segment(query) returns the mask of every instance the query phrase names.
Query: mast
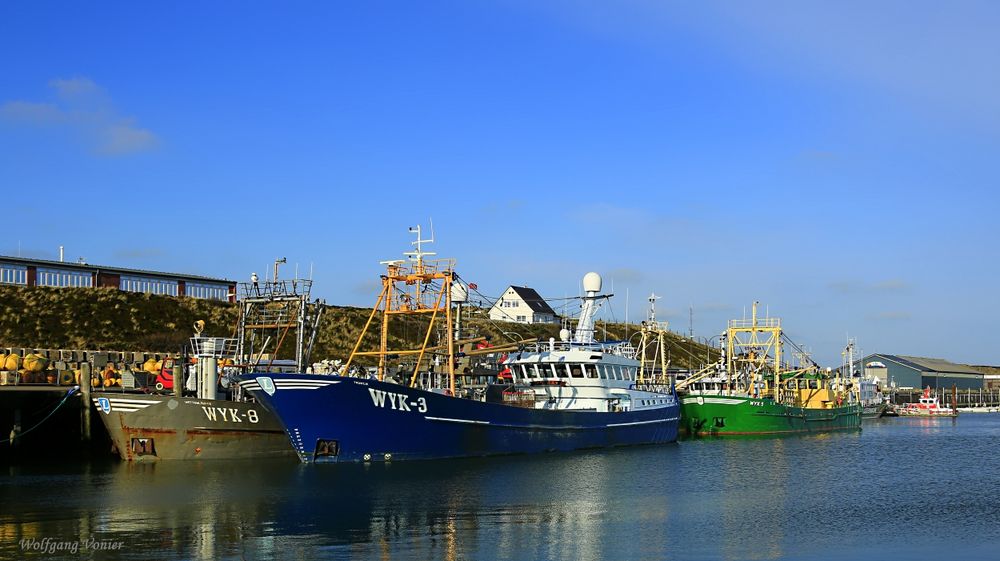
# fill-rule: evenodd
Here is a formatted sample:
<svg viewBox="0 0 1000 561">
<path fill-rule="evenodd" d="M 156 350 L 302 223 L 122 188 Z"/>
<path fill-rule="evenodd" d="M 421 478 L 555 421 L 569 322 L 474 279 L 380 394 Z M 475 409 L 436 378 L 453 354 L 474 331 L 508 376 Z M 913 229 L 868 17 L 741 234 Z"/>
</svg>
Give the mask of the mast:
<svg viewBox="0 0 1000 561">
<path fill-rule="evenodd" d="M 310 301 L 312 280 L 296 278 L 278 281 L 278 265 L 287 262 L 286 257 L 274 261 L 274 278 L 261 283 L 255 272 L 248 283 L 240 283 L 241 296 L 240 301 L 241 311 L 237 329 L 237 342 L 236 355 L 242 364 L 256 368 L 266 354 L 270 357 L 264 370 L 269 370 L 286 340 L 293 341 L 294 349 L 292 353 L 297 371 L 304 372 L 308 363 L 322 312 L 322 300 Z"/>
<path fill-rule="evenodd" d="M 581 298 L 583 302 L 579 319 L 574 337 L 574 342 L 579 343 L 594 343 L 594 318 L 599 307 L 597 300 L 608 297 L 603 295 L 599 295 L 602 285 L 602 280 L 600 274 L 593 272 L 588 272 L 583 279 L 583 286 L 585 293 Z"/>
<path fill-rule="evenodd" d="M 419 377 L 421 365 L 432 360 L 429 354 L 435 354 L 444 346 L 447 350 L 448 388 L 454 396 L 455 388 L 455 339 L 452 333 L 453 314 L 451 309 L 453 301 L 452 292 L 455 283 L 454 260 L 450 259 L 427 260 L 427 256 L 435 256 L 433 252 L 424 251 L 423 244 L 434 242 L 433 235 L 428 239 L 423 239 L 421 226 L 409 227 L 409 232 L 416 235 L 416 240 L 410 243 L 417 249 L 404 253 L 407 259 L 382 261 L 387 270 L 382 279 L 383 287 L 379 298 L 344 367 L 345 374 L 358 357 L 371 356 L 378 358 L 378 380 L 384 380 L 390 356 L 415 356 L 414 368 L 409 378 L 409 385 L 414 388 Z M 420 347 L 392 349 L 389 340 L 389 325 L 393 316 L 419 316 L 426 314 L 430 316 Z M 379 346 L 377 351 L 360 351 L 362 342 L 377 315 L 381 315 Z M 444 317 L 448 333 L 446 345 L 431 346 L 431 338 L 440 315 Z"/>
<path fill-rule="evenodd" d="M 665 336 L 668 326 L 668 322 L 657 322 L 655 312 L 655 301 L 660 298 L 652 292 L 648 299 L 650 306 L 647 318 L 641 325 L 641 336 L 638 354 L 640 359 L 639 375 L 637 380 L 638 384 L 649 384 L 666 383 L 669 377 L 668 372 L 669 361 L 666 357 L 666 343 Z M 656 379 L 655 372 L 658 363 L 660 368 L 660 378 Z M 650 357 L 648 350 L 653 345 L 652 357 Z"/>
</svg>

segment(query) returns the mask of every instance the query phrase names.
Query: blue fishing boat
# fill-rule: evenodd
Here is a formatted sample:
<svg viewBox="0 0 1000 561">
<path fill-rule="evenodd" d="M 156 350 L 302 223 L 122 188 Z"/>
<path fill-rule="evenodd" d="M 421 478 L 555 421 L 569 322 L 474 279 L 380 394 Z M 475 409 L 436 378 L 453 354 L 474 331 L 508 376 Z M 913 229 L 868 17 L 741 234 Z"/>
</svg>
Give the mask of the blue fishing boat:
<svg viewBox="0 0 1000 561">
<path fill-rule="evenodd" d="M 594 339 L 594 318 L 601 301 L 601 277 L 595 273 L 585 275 L 581 314 L 574 334 L 563 328 L 559 340 L 519 342 L 513 345 L 480 348 L 483 338 L 461 340 L 453 309 L 464 301 L 468 288 L 455 274 L 453 260 L 425 260 L 432 253 L 424 252 L 418 226 L 416 251 L 406 253 L 408 259 L 388 261 L 382 292 L 346 363 L 334 375 L 261 373 L 243 376 L 240 385 L 277 414 L 302 462 L 389 461 L 547 452 L 674 442 L 677 437 L 680 406 L 670 379 L 644 375 L 642 358 L 628 342 L 599 342 Z M 387 344 L 390 321 L 404 314 L 421 314 L 430 320 L 420 348 L 391 350 Z M 482 371 L 459 370 L 460 359 L 473 355 L 506 352 L 500 368 L 482 383 Z M 404 356 L 414 357 L 412 372 L 391 376 L 389 361 Z M 380 323 L 379 350 L 364 351 L 360 349 L 374 323 Z M 378 357 L 378 366 L 370 374 L 354 364 L 360 357 Z M 446 340 L 430 345 L 436 322 L 444 317 Z"/>
</svg>

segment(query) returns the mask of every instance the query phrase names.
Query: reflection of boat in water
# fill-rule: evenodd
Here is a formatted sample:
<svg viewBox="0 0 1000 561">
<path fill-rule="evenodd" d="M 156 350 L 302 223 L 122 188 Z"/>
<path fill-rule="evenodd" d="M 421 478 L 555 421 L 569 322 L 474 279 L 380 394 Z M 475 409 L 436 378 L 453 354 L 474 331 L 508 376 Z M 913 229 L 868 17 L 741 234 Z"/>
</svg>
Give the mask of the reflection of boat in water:
<svg viewBox="0 0 1000 561">
<path fill-rule="evenodd" d="M 273 413 L 254 400 L 248 400 L 235 382 L 235 375 L 252 363 L 263 371 L 285 369 L 298 371 L 307 363 L 322 307 L 308 301 L 312 281 L 297 279 L 244 283 L 237 338 L 202 337 L 203 321 L 196 325 L 196 335 L 190 339 L 190 352 L 198 359 L 187 374 L 187 384 L 179 383 L 170 394 L 152 393 L 152 387 L 127 391 L 94 392 L 91 398 L 119 456 L 124 460 L 219 459 L 290 457 L 294 455 L 283 428 Z M 276 356 L 285 339 L 296 342 L 294 360 L 262 360 L 272 343 L 271 357 Z M 185 372 L 178 368 L 182 381 Z"/>
<path fill-rule="evenodd" d="M 956 409 L 946 407 L 941 405 L 937 397 L 932 397 L 930 387 L 927 387 L 922 395 L 916 403 L 907 403 L 898 408 L 898 416 L 909 417 L 957 417 L 958 413 Z"/>
<path fill-rule="evenodd" d="M 837 385 L 827 372 L 823 372 L 813 363 L 806 367 L 791 368 L 782 361 L 784 339 L 779 318 L 758 318 L 755 302 L 751 319 L 731 320 L 725 334 L 726 351 L 720 362 L 678 384 L 682 403 L 682 433 L 695 436 L 765 435 L 860 429 L 861 407 L 842 383 Z"/>
<path fill-rule="evenodd" d="M 477 390 L 463 386 L 462 376 L 455 371 L 460 341 L 454 337 L 452 303 L 462 300 L 463 289 L 450 260 L 427 261 L 421 247 L 420 231 L 417 227 L 417 251 L 409 253 L 410 261 L 388 261 L 381 295 L 344 368 L 345 373 L 357 357 L 378 357 L 377 374 L 370 378 L 299 374 L 249 374 L 240 383 L 277 413 L 303 462 L 378 461 L 498 455 L 673 442 L 677 434 L 679 404 L 670 385 L 637 385 L 640 362 L 630 344 L 595 342 L 593 321 L 600 301 L 601 278 L 592 272 L 584 278 L 583 306 L 575 335 L 564 329 L 560 340 L 525 345 L 510 354 L 505 362 L 510 372 Z M 429 317 L 422 345 L 415 349 L 389 349 L 386 336 L 390 319 L 406 315 Z M 394 383 L 386 376 L 388 359 L 401 355 L 415 357 L 413 372 L 404 384 Z M 367 331 L 381 310 L 381 336 L 378 351 L 359 351 Z M 445 316 L 442 343 L 429 345 L 438 317 Z M 431 373 L 434 362 L 444 365 L 443 372 Z"/>
</svg>

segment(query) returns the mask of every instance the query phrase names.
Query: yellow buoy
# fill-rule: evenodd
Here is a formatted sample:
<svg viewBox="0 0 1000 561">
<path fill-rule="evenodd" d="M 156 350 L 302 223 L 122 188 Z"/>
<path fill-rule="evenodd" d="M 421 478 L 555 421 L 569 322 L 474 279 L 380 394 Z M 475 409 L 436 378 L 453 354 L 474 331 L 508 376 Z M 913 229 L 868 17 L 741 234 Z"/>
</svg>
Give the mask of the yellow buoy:
<svg viewBox="0 0 1000 561">
<path fill-rule="evenodd" d="M 151 358 L 143 362 L 143 370 L 150 373 L 159 373 L 159 367 L 157 361 Z"/>
<path fill-rule="evenodd" d="M 42 372 L 48 365 L 48 359 L 36 354 L 29 354 L 24 357 L 23 365 L 25 369 L 34 372 Z"/>
<path fill-rule="evenodd" d="M 12 371 L 19 370 L 21 366 L 20 361 L 20 357 L 17 353 L 12 353 L 12 354 L 5 356 L 3 368 L 5 370 Z"/>
</svg>

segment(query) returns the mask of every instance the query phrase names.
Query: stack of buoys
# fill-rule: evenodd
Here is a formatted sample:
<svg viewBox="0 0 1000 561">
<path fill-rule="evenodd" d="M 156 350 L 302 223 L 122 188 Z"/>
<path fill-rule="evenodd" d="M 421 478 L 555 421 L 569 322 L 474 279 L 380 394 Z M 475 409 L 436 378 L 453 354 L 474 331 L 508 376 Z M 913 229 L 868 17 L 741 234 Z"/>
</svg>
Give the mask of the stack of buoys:
<svg viewBox="0 0 1000 561">
<path fill-rule="evenodd" d="M 158 361 L 152 358 L 150 358 L 144 362 L 142 367 L 143 371 L 153 374 L 159 374 L 162 368 L 163 361 Z"/>
<path fill-rule="evenodd" d="M 109 363 L 102 372 L 101 377 L 103 380 L 103 387 L 121 386 L 121 377 L 119 372 L 115 368 L 113 364 Z"/>
</svg>

